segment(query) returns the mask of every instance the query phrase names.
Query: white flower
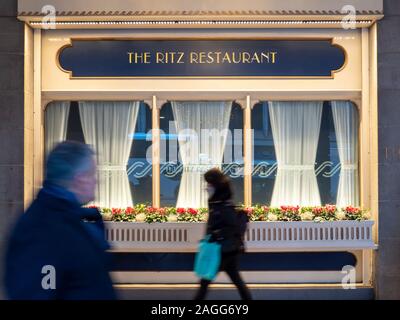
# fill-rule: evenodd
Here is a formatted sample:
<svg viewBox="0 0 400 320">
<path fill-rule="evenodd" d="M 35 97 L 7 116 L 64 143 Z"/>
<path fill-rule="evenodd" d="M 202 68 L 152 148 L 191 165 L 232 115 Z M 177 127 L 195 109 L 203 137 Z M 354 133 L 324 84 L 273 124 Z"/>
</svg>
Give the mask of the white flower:
<svg viewBox="0 0 400 320">
<path fill-rule="evenodd" d="M 278 219 L 277 215 L 273 214 L 274 213 L 269 213 L 267 216 L 268 220 L 271 221 L 277 221 Z"/>
<path fill-rule="evenodd" d="M 208 213 L 204 213 L 202 217 L 202 221 L 207 221 L 209 216 L 208 217 Z"/>
<path fill-rule="evenodd" d="M 367 211 L 362 214 L 362 218 L 366 220 L 370 220 L 371 218 L 371 213 L 368 211 Z"/>
<path fill-rule="evenodd" d="M 316 217 L 314 220 L 314 222 L 322 222 L 325 220 L 321 217 Z"/>
<path fill-rule="evenodd" d="M 313 220 L 314 216 L 312 212 L 306 211 L 308 212 L 305 212 L 301 214 L 300 215 L 302 221 L 309 221 Z"/>
<path fill-rule="evenodd" d="M 170 222 L 177 222 L 177 216 L 175 215 L 170 215 L 167 217 L 167 221 Z"/>
<path fill-rule="evenodd" d="M 136 221 L 139 222 L 144 222 L 146 217 L 147 216 L 143 213 L 139 213 L 141 214 L 137 214 L 136 217 Z"/>
<path fill-rule="evenodd" d="M 105 212 L 107 213 L 102 213 L 103 220 L 106 221 L 110 221 L 112 220 L 112 216 L 111 212 Z"/>
<path fill-rule="evenodd" d="M 336 219 L 339 220 L 345 220 L 346 218 L 346 213 L 342 211 L 337 211 L 335 215 Z"/>
</svg>

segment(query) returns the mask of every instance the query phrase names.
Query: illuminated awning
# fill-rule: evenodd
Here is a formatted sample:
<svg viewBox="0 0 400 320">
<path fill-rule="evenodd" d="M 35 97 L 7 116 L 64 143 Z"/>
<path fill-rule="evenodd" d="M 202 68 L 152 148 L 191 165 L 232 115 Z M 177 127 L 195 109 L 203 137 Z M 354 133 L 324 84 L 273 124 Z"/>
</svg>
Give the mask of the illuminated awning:
<svg viewBox="0 0 400 320">
<path fill-rule="evenodd" d="M 28 22 L 32 27 L 40 28 L 49 22 L 49 14 L 55 13 L 57 28 L 124 28 L 147 27 L 164 28 L 189 27 L 193 28 L 200 27 L 227 28 L 238 27 L 242 28 L 251 27 L 299 28 L 316 27 L 338 28 L 344 19 L 355 17 L 356 27 L 366 27 L 383 17 L 383 0 L 353 0 L 349 8 L 349 0 L 332 0 L 328 1 L 314 0 L 293 1 L 271 0 L 254 0 L 250 1 L 238 0 L 205 0 L 199 1 L 177 0 L 159 1 L 137 0 L 37 0 L 18 0 L 18 19 Z"/>
</svg>

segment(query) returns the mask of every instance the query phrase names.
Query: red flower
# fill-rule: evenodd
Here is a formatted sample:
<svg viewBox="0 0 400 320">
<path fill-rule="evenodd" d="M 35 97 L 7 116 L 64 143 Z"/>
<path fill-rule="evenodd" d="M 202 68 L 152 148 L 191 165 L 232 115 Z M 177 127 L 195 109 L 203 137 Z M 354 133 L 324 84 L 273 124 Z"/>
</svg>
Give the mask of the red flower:
<svg viewBox="0 0 400 320">
<path fill-rule="evenodd" d="M 330 213 L 334 213 L 336 210 L 336 206 L 334 205 L 329 205 L 329 204 L 325 206 L 326 210 Z"/>
<path fill-rule="evenodd" d="M 125 213 L 128 215 L 134 214 L 135 213 L 135 209 L 131 207 L 127 207 L 125 210 Z"/>
<path fill-rule="evenodd" d="M 262 210 L 267 213 L 269 212 L 269 207 L 267 206 L 262 206 Z"/>
<path fill-rule="evenodd" d="M 190 213 L 192 215 L 196 215 L 198 212 L 196 209 L 190 208 L 188 209 L 188 213 Z"/>
<path fill-rule="evenodd" d="M 298 206 L 289 206 L 285 207 L 286 209 L 286 211 L 293 212 L 298 212 L 298 211 L 300 207 Z"/>
<path fill-rule="evenodd" d="M 121 214 L 122 212 L 123 211 L 119 208 L 112 208 L 112 214 Z"/>
<path fill-rule="evenodd" d="M 176 212 L 179 214 L 185 214 L 186 210 L 183 208 L 177 208 Z"/>
<path fill-rule="evenodd" d="M 147 212 L 151 214 L 152 213 L 158 212 L 156 211 L 159 209 L 152 207 L 147 207 Z"/>
<path fill-rule="evenodd" d="M 356 208 L 352 206 L 347 206 L 345 209 L 345 211 L 351 214 L 357 214 L 361 211 L 360 210 L 359 208 Z"/>
<path fill-rule="evenodd" d="M 159 207 L 158 212 L 160 215 L 165 215 L 166 211 L 166 209 L 164 208 L 160 208 Z"/>
<path fill-rule="evenodd" d="M 315 215 L 319 215 L 322 213 L 323 209 L 323 208 L 320 207 L 316 207 L 312 209 L 312 213 Z"/>
</svg>

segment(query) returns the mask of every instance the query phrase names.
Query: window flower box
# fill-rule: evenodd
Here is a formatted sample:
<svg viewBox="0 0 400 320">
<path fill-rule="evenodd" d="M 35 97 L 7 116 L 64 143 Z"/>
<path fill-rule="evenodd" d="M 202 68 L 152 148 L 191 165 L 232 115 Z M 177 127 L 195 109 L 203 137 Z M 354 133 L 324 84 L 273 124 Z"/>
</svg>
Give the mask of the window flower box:
<svg viewBox="0 0 400 320">
<path fill-rule="evenodd" d="M 316 207 L 282 206 L 278 208 L 272 208 L 265 206 L 241 207 L 247 212 L 250 221 L 245 236 L 246 249 L 250 252 L 332 250 L 370 249 L 375 247 L 372 237 L 372 228 L 374 221 L 370 220 L 370 215 L 367 211 L 350 206 L 340 209 L 332 205 Z M 154 208 L 142 204 L 134 207 L 122 209 L 118 208 L 110 209 L 102 208 L 101 212 L 106 221 L 106 237 L 115 251 L 147 252 L 196 252 L 198 241 L 204 237 L 206 223 L 208 215 L 207 209 L 179 208 Z"/>
<path fill-rule="evenodd" d="M 312 221 L 316 222 L 329 221 L 352 220 L 368 220 L 372 217 L 369 212 L 357 207 L 348 206 L 343 208 L 339 208 L 334 205 L 317 206 L 311 207 L 290 206 L 272 207 L 257 205 L 252 207 L 248 207 L 242 206 L 237 208 L 246 211 L 250 221 L 282 221 L 287 222 L 292 221 Z M 148 206 L 144 204 L 139 204 L 134 207 L 122 208 L 98 208 L 103 216 L 104 220 L 119 222 L 145 222 L 149 223 L 160 222 L 205 222 L 208 218 L 208 208 L 202 208 L 198 209 L 192 208 L 178 208 L 172 207 L 156 208 Z"/>
<path fill-rule="evenodd" d="M 326 221 L 322 222 L 306 221 L 294 221 L 290 222 L 276 221 L 265 221 L 249 222 L 245 237 L 245 243 L 248 252 L 287 251 L 337 250 L 362 249 L 371 249 L 375 247 L 372 237 L 372 227 L 374 222 L 370 220 L 358 221 L 352 221 Z M 119 251 L 142 252 L 196 252 L 198 241 L 204 236 L 206 222 L 169 222 L 165 223 L 119 222 L 106 222 L 106 237 L 112 246 L 112 250 Z"/>
</svg>

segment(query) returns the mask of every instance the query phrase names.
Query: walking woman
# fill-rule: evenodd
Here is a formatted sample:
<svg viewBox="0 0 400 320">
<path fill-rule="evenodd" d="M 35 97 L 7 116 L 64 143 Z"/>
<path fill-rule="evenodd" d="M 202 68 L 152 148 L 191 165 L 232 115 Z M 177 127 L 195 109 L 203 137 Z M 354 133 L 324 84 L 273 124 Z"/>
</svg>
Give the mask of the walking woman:
<svg viewBox="0 0 400 320">
<path fill-rule="evenodd" d="M 223 174 L 219 169 L 215 168 L 206 172 L 204 176 L 207 183 L 207 189 L 209 196 L 208 202 L 209 208 L 209 215 L 206 234 L 211 235 L 210 241 L 216 241 L 220 243 L 222 256 L 221 259 L 220 271 L 225 271 L 238 289 L 242 300 L 251 300 L 251 294 L 240 276 L 238 268 L 238 258 L 244 247 L 239 224 L 234 205 L 232 201 L 232 188 L 228 177 Z M 211 280 L 201 279 L 200 286 L 195 298 L 197 300 L 203 300 L 206 295 L 208 287 L 211 282 Z"/>
</svg>

